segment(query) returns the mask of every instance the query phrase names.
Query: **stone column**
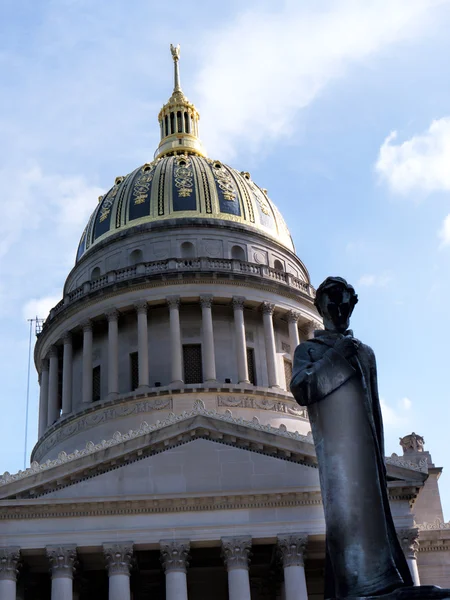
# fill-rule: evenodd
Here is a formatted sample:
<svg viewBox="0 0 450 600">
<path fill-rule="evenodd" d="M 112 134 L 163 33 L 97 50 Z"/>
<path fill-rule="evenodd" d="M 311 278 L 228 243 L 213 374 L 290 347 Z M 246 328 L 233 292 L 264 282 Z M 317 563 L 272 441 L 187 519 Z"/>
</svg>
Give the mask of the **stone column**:
<svg viewBox="0 0 450 600">
<path fill-rule="evenodd" d="M 82 324 L 83 332 L 83 350 L 82 373 L 82 404 L 88 404 L 92 403 L 93 397 L 93 339 L 92 322 L 89 320 Z"/>
<path fill-rule="evenodd" d="M 314 337 L 314 331 L 319 328 L 317 323 L 314 321 L 309 321 L 304 329 L 306 334 L 305 341 L 310 339 Z"/>
<path fill-rule="evenodd" d="M 291 352 L 292 362 L 294 358 L 294 354 L 296 347 L 300 344 L 298 326 L 299 313 L 290 309 L 287 314 Z"/>
<path fill-rule="evenodd" d="M 212 309 L 213 295 L 200 295 L 200 301 L 202 312 L 203 345 L 202 353 L 203 359 L 203 371 L 204 381 L 208 383 L 216 382 L 216 369 L 215 358 L 214 339 L 212 315 Z"/>
<path fill-rule="evenodd" d="M 108 396 L 111 398 L 117 396 L 119 392 L 119 351 L 118 328 L 118 323 L 119 313 L 115 308 L 106 313 L 108 321 Z"/>
<path fill-rule="evenodd" d="M 103 545 L 104 555 L 106 560 L 109 578 L 109 593 L 108 600 L 130 600 L 131 595 L 130 590 L 130 570 L 132 565 L 133 549 L 133 542 L 126 542 L 124 543 L 108 543 Z"/>
<path fill-rule="evenodd" d="M 414 586 L 420 586 L 420 579 L 418 570 L 416 554 L 419 548 L 419 532 L 418 528 L 410 528 L 406 529 L 401 529 L 397 530 L 397 535 L 408 564 L 412 577 Z"/>
<path fill-rule="evenodd" d="M 51 567 L 52 584 L 51 589 L 51 600 L 73 600 L 73 576 L 75 568 L 76 556 L 76 545 L 65 545 L 63 546 L 50 546 L 46 548 L 47 554 Z"/>
<path fill-rule="evenodd" d="M 249 577 L 249 559 L 251 548 L 251 538 L 246 536 L 239 537 L 230 537 L 222 538 L 222 554 L 227 569 L 228 575 L 229 600 L 251 600 L 250 584 Z"/>
<path fill-rule="evenodd" d="M 135 304 L 135 308 L 137 313 L 138 345 L 138 361 L 139 383 L 139 388 L 145 387 L 149 387 L 149 370 L 148 347 L 148 322 L 147 317 L 148 305 L 146 300 L 142 300 Z"/>
<path fill-rule="evenodd" d="M 49 354 L 49 381 L 48 404 L 48 409 L 47 426 L 49 427 L 59 418 L 58 395 L 58 354 L 56 346 L 51 346 Z"/>
<path fill-rule="evenodd" d="M 188 600 L 187 587 L 187 579 L 186 574 L 188 563 L 190 544 L 189 540 L 160 540 L 161 561 L 165 572 L 166 588 L 166 600 Z"/>
<path fill-rule="evenodd" d="M 72 386 L 73 358 L 72 337 L 69 331 L 63 337 L 64 348 L 63 355 L 63 370 L 62 393 L 62 414 L 65 415 L 72 412 Z"/>
<path fill-rule="evenodd" d="M 38 434 L 39 439 L 44 433 L 47 427 L 48 415 L 48 402 L 49 380 L 49 363 L 48 359 L 43 359 L 41 364 L 40 383 L 39 417 Z"/>
<path fill-rule="evenodd" d="M 19 567 L 20 551 L 19 547 L 4 547 L 0 549 L 0 600 L 16 600 L 17 586 L 17 576 Z"/>
<path fill-rule="evenodd" d="M 238 372 L 238 383 L 249 383 L 248 368 L 246 342 L 244 316 L 244 306 L 245 298 L 236 296 L 232 300 L 232 304 L 234 312 L 235 334 L 236 353 Z"/>
<path fill-rule="evenodd" d="M 166 298 L 169 307 L 170 317 L 170 333 L 171 355 L 171 384 L 182 384 L 184 379 L 183 375 L 182 360 L 182 353 L 181 332 L 179 311 L 180 301 L 180 296 L 170 296 Z"/>
<path fill-rule="evenodd" d="M 304 554 L 308 539 L 307 534 L 299 533 L 292 533 L 294 534 L 278 535 L 278 549 L 281 556 L 284 573 L 284 588 L 285 600 L 308 600 L 304 564 Z"/>
<path fill-rule="evenodd" d="M 267 302 L 264 302 L 261 307 L 263 319 L 266 354 L 268 379 L 269 387 L 280 387 L 278 383 L 276 363 L 276 351 L 274 330 L 273 323 L 273 316 L 275 305 Z"/>
</svg>

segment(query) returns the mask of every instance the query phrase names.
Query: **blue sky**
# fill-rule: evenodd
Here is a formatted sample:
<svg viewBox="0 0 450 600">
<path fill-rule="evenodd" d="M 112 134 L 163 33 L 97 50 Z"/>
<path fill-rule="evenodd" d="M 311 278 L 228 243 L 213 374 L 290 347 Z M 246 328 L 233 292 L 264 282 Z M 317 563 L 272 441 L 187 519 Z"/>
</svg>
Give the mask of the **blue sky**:
<svg viewBox="0 0 450 600">
<path fill-rule="evenodd" d="M 0 366 L 3 418 L 0 424 L 0 472 L 22 469 L 29 317 L 41 316 L 60 299 L 64 279 L 72 266 L 79 237 L 99 195 L 111 187 L 114 179 L 151 159 L 158 142 L 157 113 L 172 91 L 172 68 L 168 43 L 182 44 L 181 74 L 183 90 L 201 111 L 201 137 L 211 156 L 248 172 L 278 205 L 291 229 L 298 254 L 309 269 L 314 286 L 330 273 L 345 276 L 357 289 L 360 299 L 352 323 L 355 335 L 373 347 L 378 357 L 380 391 L 384 408 L 387 451 L 401 453 L 397 438 L 414 430 L 423 435 L 436 465 L 445 467 L 440 482 L 446 519 L 450 518 L 449 392 L 447 388 L 449 327 L 447 313 L 450 284 L 450 82 L 448 60 L 450 52 L 450 0 L 411 0 L 225 1 L 218 5 L 206 1 L 161 3 L 141 0 L 40 0 L 2 0 L 0 24 L 0 174 L 2 183 L 0 232 Z M 32 369 L 28 449 L 36 442 L 38 392 L 37 377 Z"/>
</svg>

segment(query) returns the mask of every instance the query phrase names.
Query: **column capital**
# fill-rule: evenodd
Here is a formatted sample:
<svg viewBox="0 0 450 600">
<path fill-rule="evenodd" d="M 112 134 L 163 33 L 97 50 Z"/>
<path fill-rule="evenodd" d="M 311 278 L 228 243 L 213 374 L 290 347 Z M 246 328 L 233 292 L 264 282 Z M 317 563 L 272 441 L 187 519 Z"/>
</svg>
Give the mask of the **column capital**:
<svg viewBox="0 0 450 600">
<path fill-rule="evenodd" d="M 68 578 L 72 579 L 76 564 L 77 555 L 76 546 L 74 545 L 63 545 L 59 546 L 48 546 L 46 549 L 47 557 L 50 563 L 52 578 Z"/>
<path fill-rule="evenodd" d="M 265 314 L 273 315 L 275 308 L 275 304 L 267 302 L 263 302 L 260 308 L 262 313 Z"/>
<path fill-rule="evenodd" d="M 300 313 L 296 311 L 292 310 L 289 310 L 287 313 L 287 319 L 289 323 L 298 323 L 299 317 L 300 317 Z"/>
<path fill-rule="evenodd" d="M 234 310 L 243 310 L 245 301 L 246 301 L 246 298 L 242 296 L 233 296 L 232 301 L 232 305 Z"/>
<path fill-rule="evenodd" d="M 397 529 L 396 533 L 403 551 L 407 558 L 415 558 L 417 552 L 419 548 L 419 532 L 418 528 L 406 528 L 402 529 Z"/>
<path fill-rule="evenodd" d="M 105 315 L 107 318 L 108 322 L 113 321 L 117 321 L 119 317 L 119 313 L 120 314 L 118 310 L 114 308 L 108 309 L 110 310 L 105 311 Z"/>
<path fill-rule="evenodd" d="M 137 313 L 138 314 L 142 314 L 147 313 L 148 309 L 148 301 L 143 299 L 138 301 L 134 303 L 134 307 Z"/>
<path fill-rule="evenodd" d="M 213 301 L 213 295 L 209 294 L 204 294 L 206 295 L 200 295 L 200 302 L 201 308 L 211 308 Z"/>
<path fill-rule="evenodd" d="M 48 356 L 49 358 L 53 358 L 58 357 L 58 349 L 56 345 L 52 345 L 49 349 Z"/>
<path fill-rule="evenodd" d="M 248 536 L 241 536 L 237 537 L 226 537 L 222 538 L 222 556 L 228 571 L 235 569 L 248 569 L 251 553 L 252 538 Z"/>
<path fill-rule="evenodd" d="M 283 567 L 296 566 L 304 566 L 304 555 L 308 541 L 308 535 L 305 533 L 294 533 L 290 534 L 280 534 L 277 539 L 278 551 L 282 561 Z"/>
<path fill-rule="evenodd" d="M 90 331 L 92 331 L 93 326 L 92 321 L 91 319 L 87 319 L 81 323 L 81 328 L 82 326 L 83 333 Z"/>
<path fill-rule="evenodd" d="M 103 543 L 103 550 L 109 576 L 117 574 L 124 574 L 129 576 L 133 560 L 133 542 L 126 542 L 122 543 Z"/>
<path fill-rule="evenodd" d="M 160 540 L 160 544 L 161 562 L 166 573 L 169 572 L 177 571 L 185 573 L 189 564 L 188 559 L 189 559 L 190 541 L 188 540 Z"/>
<path fill-rule="evenodd" d="M 0 548 L 0 581 L 5 580 L 16 581 L 19 568 L 20 552 L 20 548 L 15 546 L 6 547 Z"/>
<path fill-rule="evenodd" d="M 166 299 L 169 309 L 174 309 L 174 308 L 178 309 L 180 305 L 180 296 L 176 295 L 170 295 L 172 296 L 167 296 Z"/>
<path fill-rule="evenodd" d="M 320 324 L 315 321 L 309 321 L 303 328 L 306 334 L 307 338 L 308 339 L 312 338 L 315 330 L 320 329 Z"/>
</svg>

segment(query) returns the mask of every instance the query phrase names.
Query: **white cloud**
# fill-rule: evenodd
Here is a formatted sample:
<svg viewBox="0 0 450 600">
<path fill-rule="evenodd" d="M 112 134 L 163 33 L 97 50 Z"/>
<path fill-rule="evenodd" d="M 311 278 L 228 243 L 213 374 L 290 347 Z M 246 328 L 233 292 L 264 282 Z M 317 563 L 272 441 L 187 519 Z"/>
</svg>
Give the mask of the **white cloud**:
<svg viewBox="0 0 450 600">
<path fill-rule="evenodd" d="M 260 151 L 264 143 L 279 137 L 292 135 L 296 132 L 297 112 L 311 103 L 330 82 L 344 75 L 351 65 L 364 60 L 383 50 L 390 44 L 418 35 L 426 28 L 435 7 L 441 4 L 447 4 L 449 0 L 369 0 L 362 2 L 347 0 L 313 4 L 286 0 L 273 7 L 244 10 L 229 24 L 213 32 L 206 41 L 205 63 L 198 77 L 196 97 L 202 113 L 202 136 L 210 153 L 220 152 L 220 156 L 227 159 L 236 154 L 238 148 Z"/>
<path fill-rule="evenodd" d="M 401 406 L 406 410 L 410 410 L 412 406 L 412 402 L 408 397 L 404 397 L 401 401 Z"/>
<path fill-rule="evenodd" d="M 450 214 L 448 214 L 445 218 L 442 224 L 441 228 L 438 233 L 438 236 L 441 242 L 441 247 L 444 247 L 450 245 Z"/>
<path fill-rule="evenodd" d="M 384 398 L 380 396 L 380 402 L 384 425 L 388 428 L 396 428 L 408 426 L 410 420 L 409 415 L 413 404 L 409 398 L 405 397 L 398 401 L 395 408 L 386 402 Z"/>
<path fill-rule="evenodd" d="M 358 281 L 358 285 L 366 287 L 385 287 L 391 282 L 393 278 L 391 274 L 387 273 L 381 274 L 366 274 L 362 275 Z"/>
<path fill-rule="evenodd" d="M 47 174 L 35 165 L 20 169 L 0 170 L 0 178 L 14 181 L 7 196 L 1 202 L 2 218 L 0 222 L 0 280 L 2 284 L 0 290 L 0 316 L 18 314 L 23 311 L 20 317 L 47 316 L 50 302 L 54 300 L 53 305 L 62 297 L 62 284 L 73 263 L 74 254 L 85 223 L 97 204 L 97 197 L 105 191 L 90 184 L 82 177 L 74 175 Z M 59 298 L 55 300 L 59 288 Z M 69 266 L 69 256 L 72 262 Z"/>
<path fill-rule="evenodd" d="M 34 298 L 27 301 L 23 307 L 22 314 L 24 319 L 34 318 L 36 317 L 45 319 L 48 315 L 50 311 L 61 299 L 61 293 L 55 293 L 55 294 L 39 298 Z"/>
<path fill-rule="evenodd" d="M 450 117 L 444 117 L 433 121 L 426 131 L 398 144 L 394 143 L 397 138 L 397 131 L 392 132 L 385 140 L 380 149 L 379 156 L 375 168 L 382 178 L 394 192 L 405 194 L 412 191 L 429 192 L 450 190 L 450 125 Z"/>
</svg>

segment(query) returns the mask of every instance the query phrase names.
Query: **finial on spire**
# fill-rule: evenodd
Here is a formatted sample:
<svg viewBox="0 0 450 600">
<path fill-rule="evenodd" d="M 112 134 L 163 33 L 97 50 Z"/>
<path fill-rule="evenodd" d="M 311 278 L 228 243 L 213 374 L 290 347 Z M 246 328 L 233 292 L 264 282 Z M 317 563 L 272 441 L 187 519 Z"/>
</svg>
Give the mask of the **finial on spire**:
<svg viewBox="0 0 450 600">
<path fill-rule="evenodd" d="M 178 62 L 180 55 L 180 46 L 179 44 L 175 46 L 171 44 L 170 47 L 171 52 L 174 62 L 174 92 L 181 91 L 180 79 Z"/>
</svg>

